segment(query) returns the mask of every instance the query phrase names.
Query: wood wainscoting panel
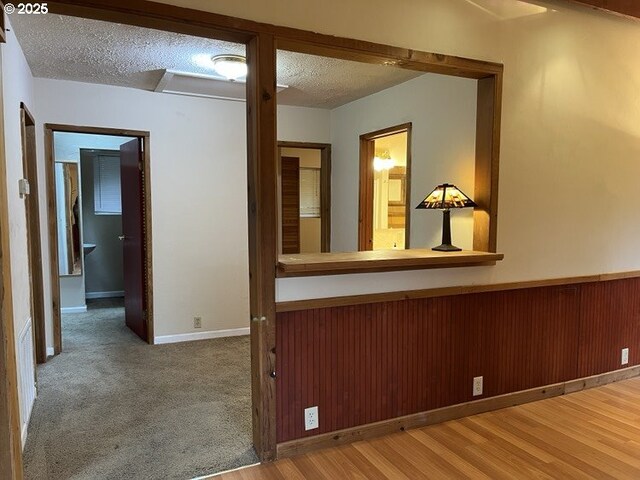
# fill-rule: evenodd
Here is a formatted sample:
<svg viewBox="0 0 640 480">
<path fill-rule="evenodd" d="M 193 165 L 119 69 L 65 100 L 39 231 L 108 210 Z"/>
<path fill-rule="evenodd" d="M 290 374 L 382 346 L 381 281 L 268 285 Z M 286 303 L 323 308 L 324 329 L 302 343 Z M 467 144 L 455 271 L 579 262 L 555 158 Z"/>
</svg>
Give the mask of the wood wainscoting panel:
<svg viewBox="0 0 640 480">
<path fill-rule="evenodd" d="M 566 381 L 577 378 L 580 291 L 578 286 L 571 285 L 383 302 L 277 313 L 277 443 L 354 427 L 480 399 Z M 304 431 L 304 409 L 311 406 L 319 407 L 319 429 Z M 484 376 L 484 396 L 472 397 L 472 385 L 474 376 Z"/>
<path fill-rule="evenodd" d="M 580 318 L 581 323 L 580 336 L 580 346 L 578 360 L 578 377 L 586 377 L 634 365 L 640 364 L 640 277 L 604 282 L 588 283 L 581 285 Z M 629 348 L 629 365 L 621 365 L 622 348 Z"/>
</svg>

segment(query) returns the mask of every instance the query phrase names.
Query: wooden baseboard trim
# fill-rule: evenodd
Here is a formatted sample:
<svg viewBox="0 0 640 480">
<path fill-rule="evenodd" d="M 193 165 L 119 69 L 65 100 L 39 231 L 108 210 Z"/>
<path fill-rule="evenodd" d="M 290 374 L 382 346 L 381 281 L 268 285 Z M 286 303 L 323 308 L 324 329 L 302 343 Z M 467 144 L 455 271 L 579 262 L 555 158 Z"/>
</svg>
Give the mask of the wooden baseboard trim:
<svg viewBox="0 0 640 480">
<path fill-rule="evenodd" d="M 498 284 L 444 287 L 416 290 L 367 294 L 357 295 L 276 302 L 276 312 L 284 312 L 305 310 L 321 308 L 339 307 L 364 304 L 418 299 L 479 293 L 557 286 L 568 286 L 577 284 L 618 280 L 640 277 L 640 271 L 627 271 L 629 272 L 609 273 L 577 277 L 570 277 Z"/>
<path fill-rule="evenodd" d="M 310 437 L 284 442 L 277 445 L 277 458 L 286 458 L 325 448 L 333 447 L 407 430 L 426 426 L 487 412 L 537 401 L 600 386 L 622 380 L 640 376 L 640 365 L 614 371 L 569 381 L 478 400 L 396 418 Z"/>
<path fill-rule="evenodd" d="M 565 382 L 564 394 L 572 393 L 600 386 L 635 377 L 640 375 L 640 365 L 614 371 Z"/>
</svg>

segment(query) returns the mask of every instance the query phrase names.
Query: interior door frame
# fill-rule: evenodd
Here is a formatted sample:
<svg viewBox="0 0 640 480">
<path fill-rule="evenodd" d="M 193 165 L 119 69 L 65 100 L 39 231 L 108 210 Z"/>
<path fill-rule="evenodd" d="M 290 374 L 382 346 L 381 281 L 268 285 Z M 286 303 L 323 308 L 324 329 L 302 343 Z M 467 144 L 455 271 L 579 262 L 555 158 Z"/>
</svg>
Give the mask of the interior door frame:
<svg viewBox="0 0 640 480">
<path fill-rule="evenodd" d="M 41 232 L 38 179 L 37 148 L 35 132 L 36 124 L 35 119 L 25 104 L 21 102 L 20 107 L 23 166 L 23 176 L 29 182 L 30 191 L 25 200 L 25 208 L 27 227 L 27 242 L 29 258 L 30 288 L 32 328 L 34 347 L 35 364 L 45 363 L 47 358 L 46 345 L 44 295 L 44 279 L 42 263 Z M 28 128 L 32 129 L 32 133 L 28 134 Z"/>
<path fill-rule="evenodd" d="M 407 133 L 406 169 L 405 194 L 405 249 L 410 249 L 411 199 L 411 166 L 412 134 L 412 123 L 408 122 L 360 135 L 360 156 L 358 226 L 358 251 L 373 250 L 373 202 L 374 194 L 373 190 L 374 170 L 372 160 L 374 156 L 374 140 L 401 133 Z"/>
<path fill-rule="evenodd" d="M 278 141 L 279 154 L 281 148 L 286 148 L 309 149 L 320 150 L 321 160 L 320 184 L 321 204 L 321 252 L 330 252 L 331 238 L 331 144 L 323 143 Z M 282 155 L 278 154 L 278 164 L 280 169 L 279 157 Z"/>
<path fill-rule="evenodd" d="M 154 344 L 153 286 L 152 263 L 152 227 L 150 157 L 150 132 L 146 131 L 84 126 L 53 124 L 44 124 L 45 136 L 45 168 L 47 192 L 47 216 L 49 243 L 49 250 L 51 262 L 51 274 L 53 318 L 54 355 L 58 355 L 62 350 L 62 336 L 58 252 L 55 183 L 54 132 L 61 132 L 128 137 L 136 137 L 142 139 L 143 151 L 142 171 L 143 175 L 143 214 L 144 220 L 143 237 L 145 267 L 144 272 L 145 293 L 147 297 L 147 310 L 146 314 L 147 332 L 147 343 Z"/>
</svg>

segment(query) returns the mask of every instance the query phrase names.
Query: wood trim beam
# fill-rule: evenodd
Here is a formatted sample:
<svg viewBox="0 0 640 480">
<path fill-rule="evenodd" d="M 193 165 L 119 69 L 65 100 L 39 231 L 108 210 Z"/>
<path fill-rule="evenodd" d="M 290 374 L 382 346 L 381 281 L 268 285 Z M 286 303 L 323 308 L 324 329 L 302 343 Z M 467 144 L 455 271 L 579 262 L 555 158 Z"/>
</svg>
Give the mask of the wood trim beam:
<svg viewBox="0 0 640 480">
<path fill-rule="evenodd" d="M 39 196 L 36 150 L 35 121 L 25 104 L 21 102 L 21 128 L 23 163 L 23 176 L 28 180 L 30 187 L 30 192 L 25 201 L 25 208 L 28 233 L 27 238 L 29 257 L 29 264 L 31 295 L 31 314 L 32 318 L 35 360 L 38 365 L 46 362 L 46 342 L 44 296 L 44 279 L 42 261 Z"/>
<path fill-rule="evenodd" d="M 117 136 L 130 137 L 150 137 L 150 131 L 124 129 L 88 126 L 84 126 L 63 124 L 57 124 L 47 123 L 44 128 L 57 132 L 65 132 L 89 134 Z"/>
<path fill-rule="evenodd" d="M 55 13 L 129 24 L 242 43 L 247 43 L 253 35 L 265 34 L 274 36 L 280 49 L 371 63 L 395 66 L 428 72 L 475 78 L 482 78 L 502 71 L 503 66 L 498 63 L 470 59 L 389 46 L 365 41 L 338 37 L 287 27 L 278 26 L 201 11 L 141 0 L 54 0 L 49 3 L 50 12 Z"/>
<path fill-rule="evenodd" d="M 50 276 L 52 303 L 52 315 L 53 335 L 54 355 L 58 355 L 62 350 L 61 313 L 59 275 L 58 242 L 56 212 L 57 210 L 57 204 L 55 192 L 55 186 L 53 130 L 45 124 L 44 133 L 45 169 L 47 201 L 47 214 L 48 236 L 50 255 Z"/>
<path fill-rule="evenodd" d="M 6 43 L 6 27 L 4 13 L 4 2 L 0 0 L 0 43 Z"/>
<path fill-rule="evenodd" d="M 331 153 L 331 145 L 327 144 L 321 151 L 321 176 L 320 180 L 321 200 L 321 252 L 331 252 L 331 207 L 332 203 L 331 194 L 331 170 L 332 166 Z"/>
<path fill-rule="evenodd" d="M 535 388 L 531 389 L 478 400 L 369 424 L 278 444 L 278 458 L 284 458 L 302 454 L 321 449 L 333 447 L 374 438 L 393 433 L 440 423 L 456 419 L 554 397 L 635 377 L 640 376 L 640 365 L 581 379 L 579 379 Z"/>
<path fill-rule="evenodd" d="M 620 280 L 640 277 L 640 271 L 625 272 L 541 280 L 485 285 L 473 285 L 448 287 L 403 291 L 336 297 L 321 298 L 304 300 L 278 302 L 276 306 L 277 312 L 285 312 L 306 310 L 320 308 L 338 307 L 376 303 L 448 296 L 501 291 L 558 286 L 567 286 L 585 283 Z"/>
<path fill-rule="evenodd" d="M 151 345 L 155 344 L 155 328 L 154 305 L 153 299 L 154 295 L 153 282 L 153 255 L 152 224 L 151 159 L 150 135 L 148 132 L 141 136 L 143 148 L 143 164 L 142 168 L 143 180 L 143 218 L 144 254 L 145 268 L 144 273 L 145 277 L 144 282 L 146 297 L 146 315 L 147 343 Z"/>
<path fill-rule="evenodd" d="M 9 221 L 4 128 L 4 118 L 0 113 L 0 269 L 2 280 L 0 287 L 0 478 L 10 480 L 19 480 L 23 479 L 22 464 L 22 453 L 18 391 L 12 292 L 9 238 Z M 0 75 L 0 112 L 3 112 L 2 85 L 2 79 Z M 0 56 L 0 71 L 2 71 L 2 60 Z"/>
<path fill-rule="evenodd" d="M 474 210 L 474 223 L 473 246 L 475 251 L 497 252 L 497 224 L 499 167 L 502 89 L 502 73 L 482 79 L 478 80 L 477 91 L 476 136 L 475 180 L 474 199 L 478 206 Z"/>
<path fill-rule="evenodd" d="M 254 446 L 261 460 L 268 461 L 276 458 L 276 395 L 275 374 L 276 368 L 275 334 L 276 330 L 275 287 L 277 248 L 277 179 L 276 88 L 275 82 L 276 62 L 275 40 L 271 34 L 259 34 L 247 44 L 247 62 L 249 66 L 247 81 L 247 127 L 248 143 L 247 148 L 249 243 L 249 264 L 250 284 L 252 413 Z"/>
<path fill-rule="evenodd" d="M 634 19 L 636 20 L 640 18 L 640 3 L 636 0 L 566 0 L 566 1 L 577 4 L 593 8 L 594 9 Z"/>
</svg>

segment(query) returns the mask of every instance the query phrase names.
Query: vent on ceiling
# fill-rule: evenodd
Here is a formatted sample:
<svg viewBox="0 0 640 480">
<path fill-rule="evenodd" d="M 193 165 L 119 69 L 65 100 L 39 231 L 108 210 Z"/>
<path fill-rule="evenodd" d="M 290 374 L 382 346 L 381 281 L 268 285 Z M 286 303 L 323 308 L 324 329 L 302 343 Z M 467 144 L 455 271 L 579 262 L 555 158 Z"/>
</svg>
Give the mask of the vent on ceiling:
<svg viewBox="0 0 640 480">
<path fill-rule="evenodd" d="M 165 70 L 164 74 L 156 86 L 155 91 L 157 92 L 208 98 L 242 101 L 246 100 L 246 86 L 244 78 L 241 80 L 231 81 L 208 75 L 170 70 Z M 277 85 L 276 92 L 278 93 L 289 87 L 282 85 Z"/>
</svg>

